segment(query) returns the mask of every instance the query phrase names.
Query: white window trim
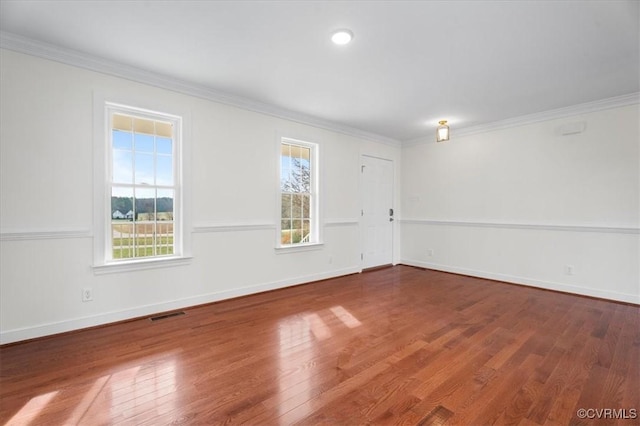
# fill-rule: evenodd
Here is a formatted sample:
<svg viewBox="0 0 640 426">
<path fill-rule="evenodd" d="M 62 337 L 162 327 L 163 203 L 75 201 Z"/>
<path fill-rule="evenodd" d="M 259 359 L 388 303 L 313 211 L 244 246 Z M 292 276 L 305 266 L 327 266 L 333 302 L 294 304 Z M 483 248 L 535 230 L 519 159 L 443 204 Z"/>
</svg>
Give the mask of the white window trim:
<svg viewBox="0 0 640 426">
<path fill-rule="evenodd" d="M 276 254 L 280 254 L 319 250 L 324 246 L 323 240 L 321 207 L 322 201 L 321 197 L 320 170 L 321 165 L 320 146 L 317 142 L 313 142 L 306 138 L 296 138 L 277 134 L 276 153 L 277 162 L 276 187 L 276 219 L 276 223 L 275 250 Z M 311 209 L 312 229 L 315 228 L 315 238 L 312 242 L 287 245 L 281 244 L 281 173 L 282 166 L 281 159 L 281 147 L 282 143 L 290 143 L 311 148 L 312 152 L 312 159 L 311 163 L 312 171 L 312 204 Z"/>
<path fill-rule="evenodd" d="M 93 143 L 94 151 L 94 251 L 92 268 L 95 274 L 116 273 L 189 264 L 191 260 L 191 224 L 189 208 L 190 202 L 189 160 L 190 114 L 186 111 L 174 111 L 174 109 L 155 106 L 149 108 L 143 103 L 112 95 L 119 100 L 115 102 L 100 93 L 94 93 L 93 123 L 94 127 Z M 107 250 L 110 249 L 109 236 L 111 218 L 109 212 L 110 195 L 108 190 L 110 178 L 107 174 L 111 167 L 111 149 L 108 139 L 110 107 L 121 108 L 143 115 L 148 114 L 155 116 L 173 116 L 181 119 L 181 135 L 177 153 L 176 179 L 178 180 L 176 200 L 180 213 L 178 221 L 173 224 L 179 230 L 177 246 L 180 252 L 170 256 L 139 258 L 128 260 L 107 261 Z M 136 105 L 144 105 L 144 108 Z"/>
<path fill-rule="evenodd" d="M 128 272 L 142 270 L 187 265 L 191 263 L 192 256 L 165 256 L 161 258 L 139 259 L 107 263 L 100 265 L 94 265 L 93 268 L 94 274 L 99 275 L 114 273 Z"/>
<path fill-rule="evenodd" d="M 283 254 L 299 252 L 304 252 L 317 250 L 321 250 L 324 246 L 324 242 L 317 242 L 313 243 L 301 243 L 293 245 L 281 245 L 275 248 L 275 254 Z"/>
</svg>

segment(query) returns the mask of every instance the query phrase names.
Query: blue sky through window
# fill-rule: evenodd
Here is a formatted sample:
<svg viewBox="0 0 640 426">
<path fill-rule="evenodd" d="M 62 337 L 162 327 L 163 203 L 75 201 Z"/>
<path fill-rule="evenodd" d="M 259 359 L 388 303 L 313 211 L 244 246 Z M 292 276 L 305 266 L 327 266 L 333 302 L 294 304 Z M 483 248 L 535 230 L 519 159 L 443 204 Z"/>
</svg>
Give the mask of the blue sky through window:
<svg viewBox="0 0 640 426">
<path fill-rule="evenodd" d="M 174 182 L 173 169 L 172 140 L 168 138 L 113 129 L 112 133 L 113 159 L 113 183 L 128 184 L 161 185 L 172 186 Z"/>
</svg>

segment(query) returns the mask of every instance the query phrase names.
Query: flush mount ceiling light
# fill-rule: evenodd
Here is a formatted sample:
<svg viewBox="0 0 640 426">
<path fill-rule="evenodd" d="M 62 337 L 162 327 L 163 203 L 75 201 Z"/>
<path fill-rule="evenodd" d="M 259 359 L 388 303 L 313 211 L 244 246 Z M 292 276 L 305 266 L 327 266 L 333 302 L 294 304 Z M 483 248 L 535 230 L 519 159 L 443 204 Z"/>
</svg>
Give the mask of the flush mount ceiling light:
<svg viewBox="0 0 640 426">
<path fill-rule="evenodd" d="M 345 45 L 349 43 L 353 38 L 353 32 L 347 29 L 341 29 L 336 31 L 332 33 L 331 39 L 334 44 L 341 45 Z"/>
<path fill-rule="evenodd" d="M 449 127 L 447 124 L 447 120 L 440 120 L 436 132 L 436 141 L 439 142 L 448 141 L 450 136 Z"/>
<path fill-rule="evenodd" d="M 440 120 L 436 132 L 436 142 L 439 142 L 448 141 L 450 136 L 449 127 L 447 124 L 447 120 Z"/>
</svg>

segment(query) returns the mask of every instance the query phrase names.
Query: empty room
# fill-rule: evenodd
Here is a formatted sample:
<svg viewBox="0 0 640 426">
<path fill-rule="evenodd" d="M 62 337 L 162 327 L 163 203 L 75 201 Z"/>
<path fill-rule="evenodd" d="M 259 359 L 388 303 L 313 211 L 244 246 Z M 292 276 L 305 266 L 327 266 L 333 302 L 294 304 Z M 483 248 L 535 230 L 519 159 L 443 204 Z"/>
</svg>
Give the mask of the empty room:
<svg viewBox="0 0 640 426">
<path fill-rule="evenodd" d="M 640 412 L 640 1 L 301 1 L 1 0 L 0 11 L 0 425 L 294 425 L 639 425 Z"/>
</svg>

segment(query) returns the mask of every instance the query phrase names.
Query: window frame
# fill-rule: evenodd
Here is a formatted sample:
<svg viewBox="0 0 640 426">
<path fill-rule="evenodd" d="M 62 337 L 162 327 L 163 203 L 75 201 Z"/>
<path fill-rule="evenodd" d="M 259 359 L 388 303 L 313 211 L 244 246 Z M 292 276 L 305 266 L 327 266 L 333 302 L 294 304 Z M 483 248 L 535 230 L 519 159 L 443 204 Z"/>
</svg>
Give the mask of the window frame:
<svg viewBox="0 0 640 426">
<path fill-rule="evenodd" d="M 318 143 L 306 140 L 284 136 L 278 136 L 277 141 L 277 201 L 276 244 L 275 242 L 276 253 L 284 253 L 320 249 L 323 245 L 320 212 L 321 199 L 320 192 L 320 147 Z M 297 146 L 310 149 L 310 189 L 309 193 L 310 199 L 309 213 L 310 227 L 310 237 L 308 242 L 304 242 L 289 244 L 283 244 L 281 239 L 282 231 L 282 197 L 283 193 L 281 183 L 281 177 L 283 165 L 282 160 L 282 145 L 284 144 Z"/>
<path fill-rule="evenodd" d="M 94 102 L 94 252 L 93 272 L 97 274 L 145 269 L 186 264 L 190 262 L 190 242 L 185 211 L 185 181 L 183 173 L 186 166 L 184 162 L 185 116 L 181 114 L 164 112 L 154 109 L 131 106 L 139 103 L 133 102 L 123 103 L 108 101 L 103 96 L 94 95 Z M 111 236 L 111 216 L 112 158 L 113 154 L 111 116 L 116 113 L 152 120 L 171 121 L 174 125 L 172 142 L 173 170 L 174 180 L 173 184 L 174 192 L 173 211 L 174 235 L 173 254 L 117 259 L 113 259 Z M 158 187 L 155 183 L 150 188 Z"/>
</svg>

